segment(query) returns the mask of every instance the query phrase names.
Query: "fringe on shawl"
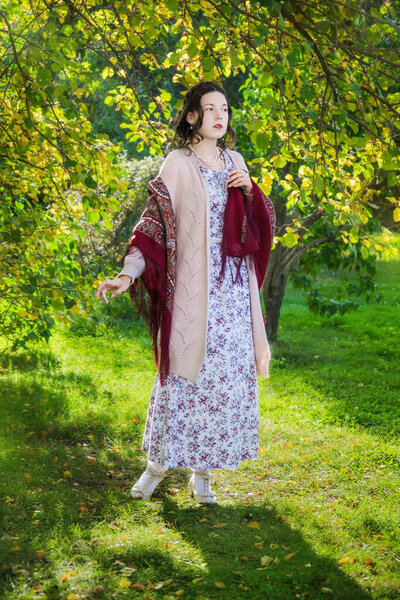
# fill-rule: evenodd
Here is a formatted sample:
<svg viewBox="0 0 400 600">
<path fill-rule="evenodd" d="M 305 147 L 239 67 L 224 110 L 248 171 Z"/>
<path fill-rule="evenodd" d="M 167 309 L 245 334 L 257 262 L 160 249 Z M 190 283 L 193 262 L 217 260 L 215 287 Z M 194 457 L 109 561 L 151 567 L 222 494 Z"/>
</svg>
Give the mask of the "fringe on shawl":
<svg viewBox="0 0 400 600">
<path fill-rule="evenodd" d="M 218 279 L 219 283 L 223 280 L 226 271 L 227 257 L 233 257 L 229 264 L 233 283 L 243 285 L 240 271 L 244 258 L 249 255 L 251 269 L 255 268 L 260 289 L 266 272 L 272 240 L 272 229 L 269 215 L 265 206 L 262 192 L 252 179 L 252 198 L 247 198 L 239 188 L 228 188 L 228 196 L 225 209 L 221 247 L 221 267 Z M 232 264 L 236 271 L 235 276 L 232 271 Z"/>
</svg>

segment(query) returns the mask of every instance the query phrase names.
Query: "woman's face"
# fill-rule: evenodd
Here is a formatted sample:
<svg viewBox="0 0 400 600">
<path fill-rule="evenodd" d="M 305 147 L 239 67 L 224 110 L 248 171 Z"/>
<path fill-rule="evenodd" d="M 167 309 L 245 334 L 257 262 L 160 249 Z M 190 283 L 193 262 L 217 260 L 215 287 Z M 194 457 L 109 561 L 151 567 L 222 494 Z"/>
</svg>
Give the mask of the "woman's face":
<svg viewBox="0 0 400 600">
<path fill-rule="evenodd" d="M 202 96 L 200 102 L 203 112 L 203 123 L 198 131 L 203 135 L 205 139 L 212 139 L 216 140 L 224 136 L 227 130 L 229 114 L 228 113 L 228 105 L 225 96 L 221 92 L 215 91 L 206 93 Z M 189 112 L 187 116 L 187 121 L 194 125 L 198 119 L 198 111 Z"/>
</svg>

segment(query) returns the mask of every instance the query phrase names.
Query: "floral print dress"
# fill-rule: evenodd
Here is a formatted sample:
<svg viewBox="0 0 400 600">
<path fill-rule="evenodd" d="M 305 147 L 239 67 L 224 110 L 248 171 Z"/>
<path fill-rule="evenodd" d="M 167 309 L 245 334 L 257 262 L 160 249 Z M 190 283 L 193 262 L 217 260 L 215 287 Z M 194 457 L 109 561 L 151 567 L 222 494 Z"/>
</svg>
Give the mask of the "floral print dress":
<svg viewBox="0 0 400 600">
<path fill-rule="evenodd" d="M 142 444 L 142 448 L 148 455 L 148 459 L 162 464 L 167 468 L 220 469 L 236 468 L 241 461 L 258 458 L 259 424 L 259 411 L 247 268 L 244 260 L 241 269 L 242 284 L 233 283 L 231 272 L 236 275 L 236 267 L 228 256 L 224 280 L 219 285 L 218 280 L 221 265 L 220 244 L 211 238 L 221 238 L 225 205 L 227 198 L 227 187 L 228 171 L 235 168 L 228 154 L 224 152 L 226 168 L 222 171 L 215 171 L 198 163 L 202 177 L 208 188 L 210 200 L 210 237 L 209 304 L 206 357 L 196 384 L 180 376 L 170 373 L 163 387 L 157 374 L 150 400 Z"/>
</svg>

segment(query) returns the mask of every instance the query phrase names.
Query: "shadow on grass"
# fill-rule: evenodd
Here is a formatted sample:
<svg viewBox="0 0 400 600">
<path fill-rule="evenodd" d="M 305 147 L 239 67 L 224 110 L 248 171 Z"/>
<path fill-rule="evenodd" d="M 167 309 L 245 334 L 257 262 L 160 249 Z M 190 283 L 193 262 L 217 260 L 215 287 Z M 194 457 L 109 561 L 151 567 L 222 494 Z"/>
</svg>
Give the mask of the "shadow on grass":
<svg viewBox="0 0 400 600">
<path fill-rule="evenodd" d="M 122 577 L 128 577 L 131 585 L 130 596 L 145 591 L 147 598 L 161 598 L 176 593 L 184 598 L 240 598 L 277 600 L 285 597 L 317 599 L 333 593 L 336 599 L 365 600 L 370 597 L 332 561 L 316 554 L 309 543 L 280 517 L 272 507 L 238 503 L 228 506 L 181 508 L 169 490 L 179 488 L 187 495 L 188 470 L 171 469 L 150 502 L 134 501 L 128 496 L 130 486 L 143 470 L 143 457 L 136 442 L 134 458 L 120 455 L 100 440 L 111 420 L 95 425 L 83 420 L 62 425 L 57 419 L 69 410 L 65 390 L 58 388 L 66 376 L 84 389 L 93 385 L 90 376 L 49 372 L 48 386 L 44 387 L 34 380 L 24 383 L 10 373 L 5 379 L 1 392 L 3 425 L 1 471 L 3 534 L 1 556 L 4 598 L 31 597 L 33 585 L 41 585 L 44 593 L 55 600 L 66 596 L 74 575 L 62 582 L 62 573 L 76 572 L 87 595 L 97 586 L 96 598 L 126 597 L 126 592 L 118 584 Z M 26 369 L 57 363 L 44 355 L 33 358 Z M 187 560 L 182 545 L 196 553 L 197 560 Z M 154 521 L 164 527 L 166 538 L 156 532 Z M 180 539 L 178 547 L 170 536 L 178 532 Z M 258 522 L 259 530 L 247 526 L 252 522 Z M 88 431 L 94 438 L 86 444 Z M 224 588 L 215 586 L 215 582 L 223 582 Z"/>
<path fill-rule="evenodd" d="M 313 325 L 313 337 L 305 347 L 303 336 L 291 335 L 289 339 L 274 344 L 272 348 L 272 360 L 271 381 L 276 373 L 278 383 L 283 378 L 290 381 L 290 377 L 303 380 L 306 386 L 313 388 L 316 392 L 317 401 L 321 403 L 329 421 L 341 424 L 357 425 L 385 436 L 398 436 L 400 429 L 400 405 L 398 401 L 398 390 L 400 386 L 400 374 L 396 366 L 399 353 L 398 339 L 391 341 L 392 347 L 382 333 L 379 339 L 372 339 L 376 328 L 361 329 L 362 318 L 358 316 L 359 322 L 352 325 L 344 323 L 343 329 L 336 329 L 330 322 Z M 297 319 L 297 326 L 307 327 L 307 318 L 303 320 Z"/>
</svg>

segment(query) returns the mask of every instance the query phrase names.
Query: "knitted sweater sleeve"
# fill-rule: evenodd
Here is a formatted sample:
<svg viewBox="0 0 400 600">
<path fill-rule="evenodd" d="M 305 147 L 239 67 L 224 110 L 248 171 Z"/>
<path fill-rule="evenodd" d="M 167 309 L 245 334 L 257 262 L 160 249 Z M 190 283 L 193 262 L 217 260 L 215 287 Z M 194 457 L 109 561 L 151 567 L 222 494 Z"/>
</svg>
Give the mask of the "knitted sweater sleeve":
<svg viewBox="0 0 400 600">
<path fill-rule="evenodd" d="M 131 279 L 131 284 L 136 279 L 141 276 L 144 271 L 145 267 L 145 261 L 142 254 L 139 249 L 134 246 L 133 245 L 129 252 L 125 257 L 123 267 L 119 274 L 118 273 L 117 278 L 123 275 L 128 275 Z"/>
</svg>

